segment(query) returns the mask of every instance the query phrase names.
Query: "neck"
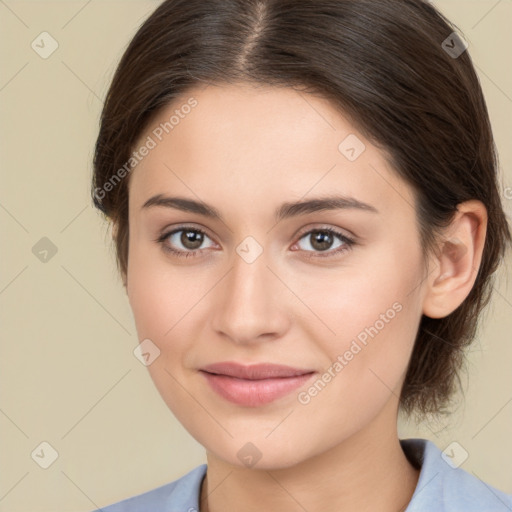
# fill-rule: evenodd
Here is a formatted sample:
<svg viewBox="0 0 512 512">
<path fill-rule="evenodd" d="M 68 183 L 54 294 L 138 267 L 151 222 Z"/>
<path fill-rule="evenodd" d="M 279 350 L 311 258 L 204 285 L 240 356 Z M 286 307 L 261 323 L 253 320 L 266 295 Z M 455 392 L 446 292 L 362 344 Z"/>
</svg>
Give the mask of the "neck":
<svg viewBox="0 0 512 512">
<path fill-rule="evenodd" d="M 312 512 L 332 512 L 342 510 L 346 512 L 402 512 L 406 510 L 416 487 L 420 472 L 412 466 L 401 448 L 397 433 L 395 416 L 394 429 L 371 428 L 359 432 L 329 450 L 302 461 L 291 467 L 268 470 L 240 467 L 229 464 L 210 452 L 207 453 L 208 470 L 201 489 L 200 512 L 215 512 L 241 510 L 249 512 L 265 510 L 271 512 L 290 512 L 303 509 Z"/>
</svg>

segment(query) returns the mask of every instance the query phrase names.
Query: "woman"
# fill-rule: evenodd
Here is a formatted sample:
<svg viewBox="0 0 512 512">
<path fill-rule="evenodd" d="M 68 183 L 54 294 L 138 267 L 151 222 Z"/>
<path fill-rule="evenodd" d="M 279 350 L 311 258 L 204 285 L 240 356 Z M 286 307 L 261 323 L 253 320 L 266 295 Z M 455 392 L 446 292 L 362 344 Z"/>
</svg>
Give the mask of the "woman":
<svg viewBox="0 0 512 512">
<path fill-rule="evenodd" d="M 466 450 L 457 442 L 442 453 L 430 440 L 397 438 L 398 409 L 419 416 L 448 413 L 463 360 L 463 350 L 474 338 L 478 315 L 490 298 L 492 278 L 511 239 L 498 190 L 497 161 L 486 105 L 464 40 L 430 3 L 419 0 L 167 0 L 160 5 L 139 30 L 122 57 L 106 99 L 94 158 L 93 201 L 113 223 L 118 263 L 141 341 L 138 353 L 169 409 L 207 452 L 207 463 L 169 484 L 102 509 L 107 512 L 153 510 L 406 511 L 512 510 L 512 497 L 459 468 Z"/>
</svg>

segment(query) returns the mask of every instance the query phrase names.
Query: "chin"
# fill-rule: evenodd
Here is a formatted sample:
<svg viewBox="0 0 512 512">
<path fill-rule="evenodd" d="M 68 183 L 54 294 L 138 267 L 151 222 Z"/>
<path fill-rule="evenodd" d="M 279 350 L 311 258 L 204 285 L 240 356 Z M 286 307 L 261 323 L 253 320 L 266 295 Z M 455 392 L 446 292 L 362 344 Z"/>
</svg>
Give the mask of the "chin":
<svg viewBox="0 0 512 512">
<path fill-rule="evenodd" d="M 283 446 L 277 438 L 275 441 L 268 439 L 260 442 L 256 435 L 252 441 L 241 441 L 239 435 L 234 439 L 225 440 L 224 445 L 219 445 L 218 440 L 207 442 L 203 439 L 196 439 L 206 448 L 209 459 L 213 456 L 222 460 L 226 463 L 241 469 L 258 470 L 276 470 L 285 469 L 293 467 L 314 455 L 312 452 L 309 456 L 304 450 L 304 445 L 301 446 L 301 451 L 299 452 L 296 446 Z M 245 439 L 252 439 L 248 435 Z"/>
</svg>

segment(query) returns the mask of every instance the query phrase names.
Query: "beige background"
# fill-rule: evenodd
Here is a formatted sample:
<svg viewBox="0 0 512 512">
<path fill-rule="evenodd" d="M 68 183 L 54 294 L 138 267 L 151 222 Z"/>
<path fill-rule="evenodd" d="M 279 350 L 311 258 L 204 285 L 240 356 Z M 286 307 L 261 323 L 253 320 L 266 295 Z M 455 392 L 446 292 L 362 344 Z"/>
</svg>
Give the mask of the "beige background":
<svg viewBox="0 0 512 512">
<path fill-rule="evenodd" d="M 0 304 L 2 337 L 0 427 L 1 458 L 0 503 L 1 512 L 88 511 L 172 481 L 206 460 L 203 449 L 180 425 L 164 405 L 143 365 L 132 355 L 138 341 L 129 305 L 116 270 L 109 232 L 100 214 L 93 209 L 89 196 L 92 156 L 101 104 L 119 57 L 143 19 L 160 3 L 155 1 L 0 1 L 1 64 L 0 69 L 0 156 L 1 168 L 0 217 L 2 257 L 0 268 Z M 455 440 L 470 454 L 461 467 L 491 484 L 512 494 L 512 445 L 510 438 L 512 419 L 512 291 L 506 288 L 504 268 L 484 328 L 469 355 L 466 401 L 448 424 L 432 423 L 419 428 L 400 421 L 400 437 L 427 437 L 442 449 Z M 512 152 L 512 68 L 510 64 L 512 0 L 439 1 L 435 3 L 463 30 L 479 73 L 488 104 L 504 171 L 503 193 L 509 218 L 512 208 Z M 30 46 L 42 31 L 48 31 L 60 46 L 51 56 L 44 60 Z M 30 455 L 44 440 L 58 452 L 58 458 L 46 469 L 41 468 Z M 43 262 L 31 251 L 43 236 L 51 240 L 58 252 Z"/>
</svg>

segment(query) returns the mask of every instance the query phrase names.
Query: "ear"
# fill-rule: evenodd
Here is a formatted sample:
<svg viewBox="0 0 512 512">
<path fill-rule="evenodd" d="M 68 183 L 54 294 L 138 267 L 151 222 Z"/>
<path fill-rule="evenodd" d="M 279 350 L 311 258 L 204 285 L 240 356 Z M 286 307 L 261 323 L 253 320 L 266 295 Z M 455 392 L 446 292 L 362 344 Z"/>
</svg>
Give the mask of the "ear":
<svg viewBox="0 0 512 512">
<path fill-rule="evenodd" d="M 116 222 L 112 222 L 112 239 L 115 243 L 115 240 L 117 236 L 118 229 L 118 225 Z M 126 274 L 122 273 L 121 278 L 122 276 L 123 285 L 125 289 L 126 293 L 127 291 L 127 278 Z"/>
<path fill-rule="evenodd" d="M 423 314 L 432 318 L 442 318 L 447 316 L 459 306 L 469 294 L 475 282 L 481 262 L 487 227 L 487 210 L 481 201 L 471 200 L 458 205 L 457 211 L 449 226 L 445 229 L 439 243 L 438 250 L 431 263 L 436 269 L 429 274 L 423 305 Z"/>
<path fill-rule="evenodd" d="M 117 235 L 118 228 L 118 224 L 116 222 L 112 221 L 111 227 L 112 231 L 111 233 L 113 241 L 115 239 Z"/>
</svg>

